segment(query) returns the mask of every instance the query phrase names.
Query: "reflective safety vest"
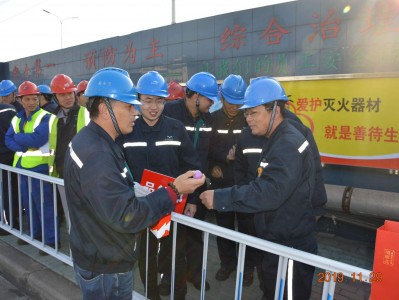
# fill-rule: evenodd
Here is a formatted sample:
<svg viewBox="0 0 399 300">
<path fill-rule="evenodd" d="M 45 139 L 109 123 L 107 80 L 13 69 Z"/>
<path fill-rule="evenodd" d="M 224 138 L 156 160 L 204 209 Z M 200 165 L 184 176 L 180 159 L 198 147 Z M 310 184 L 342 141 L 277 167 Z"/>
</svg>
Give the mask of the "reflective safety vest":
<svg viewBox="0 0 399 300">
<path fill-rule="evenodd" d="M 25 152 L 15 152 L 14 157 L 13 165 L 15 168 L 19 160 L 22 167 L 28 169 L 36 167 L 42 164 L 47 164 L 49 156 L 49 142 L 42 146 L 38 149 L 34 149 L 30 148 Z M 40 109 L 34 113 L 29 121 L 26 122 L 24 128 L 24 133 L 33 133 L 35 129 L 41 122 L 44 116 L 50 113 Z M 20 133 L 20 125 L 21 119 L 16 116 L 11 121 L 15 134 Z"/>
<path fill-rule="evenodd" d="M 49 175 L 55 177 L 60 177 L 56 170 L 55 165 L 55 156 L 57 140 L 57 131 L 58 119 L 55 115 L 51 115 L 49 122 L 49 147 L 50 155 L 48 160 L 49 170 Z M 79 108 L 77 122 L 77 133 L 90 122 L 89 111 L 83 106 Z"/>
</svg>

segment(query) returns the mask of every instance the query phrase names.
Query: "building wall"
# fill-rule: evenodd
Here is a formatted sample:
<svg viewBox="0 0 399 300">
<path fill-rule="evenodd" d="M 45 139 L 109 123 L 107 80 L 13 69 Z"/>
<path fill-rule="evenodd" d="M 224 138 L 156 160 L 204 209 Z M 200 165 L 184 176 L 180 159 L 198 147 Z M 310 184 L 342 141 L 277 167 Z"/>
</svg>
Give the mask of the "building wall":
<svg viewBox="0 0 399 300">
<path fill-rule="evenodd" d="M 83 79 L 88 79 L 95 71 L 104 67 L 118 67 L 128 70 L 134 82 L 144 73 L 150 70 L 156 70 L 169 80 L 184 82 L 193 74 L 200 71 L 212 72 L 220 80 L 233 73 L 242 75 L 248 82 L 250 78 L 266 75 L 278 77 L 306 75 L 339 74 L 381 72 L 393 72 L 399 70 L 399 13 L 398 2 L 394 0 L 361 1 L 357 0 L 302 0 L 293 2 L 258 8 L 180 23 L 112 38 L 11 61 L 8 65 L 8 71 L 11 80 L 18 84 L 25 80 L 30 80 L 38 84 L 48 84 L 54 75 L 61 73 L 71 76 L 76 83 Z M 350 6 L 350 10 L 346 12 L 345 8 Z"/>
</svg>

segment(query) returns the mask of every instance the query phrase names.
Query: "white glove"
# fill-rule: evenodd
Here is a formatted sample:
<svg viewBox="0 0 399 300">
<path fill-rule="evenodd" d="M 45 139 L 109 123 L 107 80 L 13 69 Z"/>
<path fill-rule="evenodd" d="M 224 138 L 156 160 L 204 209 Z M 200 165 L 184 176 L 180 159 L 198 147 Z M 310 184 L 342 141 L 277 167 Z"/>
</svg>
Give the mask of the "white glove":
<svg viewBox="0 0 399 300">
<path fill-rule="evenodd" d="M 134 182 L 134 188 L 135 196 L 138 197 L 142 197 L 146 196 L 151 192 L 149 188 L 146 187 L 141 185 L 137 182 Z"/>
</svg>

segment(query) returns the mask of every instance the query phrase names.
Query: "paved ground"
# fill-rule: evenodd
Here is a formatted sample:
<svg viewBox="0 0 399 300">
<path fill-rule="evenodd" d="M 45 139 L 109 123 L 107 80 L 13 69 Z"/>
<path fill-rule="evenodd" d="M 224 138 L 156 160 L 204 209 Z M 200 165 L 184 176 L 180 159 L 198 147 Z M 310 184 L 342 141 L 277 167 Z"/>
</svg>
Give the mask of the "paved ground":
<svg viewBox="0 0 399 300">
<path fill-rule="evenodd" d="M 11 283 L 5 278 L 0 273 L 0 299 L 15 300 L 28 300 L 32 299 L 30 298 L 23 293 L 20 289 Z"/>
<path fill-rule="evenodd" d="M 71 267 L 50 256 L 40 256 L 37 249 L 30 245 L 21 246 L 17 245 L 15 236 L 0 236 L 0 247 L 4 247 L 2 256 L 0 256 L 0 264 L 5 264 L 4 260 L 16 260 L 7 263 L 10 266 L 20 263 L 21 258 L 11 255 L 4 257 L 4 252 L 14 251 L 29 261 L 29 263 L 23 263 L 19 268 L 31 266 L 42 266 L 40 271 L 45 272 L 37 280 L 45 278 L 44 282 L 38 282 L 37 285 L 47 284 L 48 287 L 42 285 L 41 290 L 46 291 L 51 294 L 51 289 L 59 290 L 61 285 L 61 292 L 56 296 L 41 297 L 41 299 L 63 299 L 61 295 L 63 290 L 67 299 L 76 299 L 78 290 L 75 284 L 74 273 Z M 337 236 L 336 230 L 331 229 L 331 224 L 328 223 L 321 226 L 324 232 L 318 234 L 319 250 L 319 255 L 347 263 L 370 270 L 372 269 L 373 257 L 374 252 L 372 238 L 371 241 L 360 241 L 355 237 L 359 237 L 358 232 L 354 231 L 346 237 Z M 207 280 L 210 282 L 211 288 L 205 295 L 205 299 L 214 300 L 234 299 L 235 274 L 234 272 L 226 282 L 218 282 L 214 280 L 214 276 L 219 266 L 215 237 L 210 237 L 207 271 Z M 337 284 L 334 299 L 340 299 L 344 300 L 349 299 L 368 299 L 370 292 L 370 285 L 366 283 L 352 282 L 352 279 L 345 279 L 345 282 Z M 243 288 L 242 299 L 259 300 L 262 295 L 258 287 L 258 282 L 256 278 L 252 286 Z M 314 284 L 311 299 L 320 299 L 322 292 L 322 284 L 317 282 L 317 273 L 321 270 L 316 270 Z M 195 289 L 190 283 L 186 300 L 200 299 L 200 292 Z M 140 281 L 137 268 L 136 267 L 135 278 L 135 290 L 143 294 L 143 287 Z M 64 229 L 62 235 L 62 246 L 61 250 L 68 254 L 68 247 L 67 236 Z M 19 283 L 27 285 L 30 276 L 31 283 L 34 272 L 24 280 L 18 279 Z M 11 267 L 0 267 L 2 273 Z M 368 230 L 368 235 L 373 237 L 373 231 Z M 24 275 L 27 271 L 20 270 Z M 169 297 L 163 297 L 163 299 L 169 299 Z M 364 236 L 360 239 L 365 240 Z M 57 282 L 53 283 L 52 279 Z"/>
</svg>

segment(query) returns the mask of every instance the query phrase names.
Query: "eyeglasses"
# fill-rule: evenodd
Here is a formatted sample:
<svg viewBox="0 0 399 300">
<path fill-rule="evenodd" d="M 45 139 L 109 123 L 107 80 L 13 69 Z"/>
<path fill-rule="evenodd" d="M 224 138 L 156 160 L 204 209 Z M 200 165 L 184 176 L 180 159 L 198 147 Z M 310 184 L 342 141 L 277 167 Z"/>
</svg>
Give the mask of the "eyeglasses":
<svg viewBox="0 0 399 300">
<path fill-rule="evenodd" d="M 243 114 L 245 118 L 249 118 L 249 117 L 253 119 L 254 118 L 261 112 L 257 111 L 252 111 L 244 110 Z M 272 111 L 273 109 L 274 108 L 268 107 L 265 106 L 265 110 L 268 111 Z"/>
<path fill-rule="evenodd" d="M 155 106 L 160 107 L 164 105 L 165 104 L 165 100 L 163 99 L 159 99 L 155 100 L 141 100 L 143 107 L 150 107 L 154 105 L 157 105 Z"/>
<path fill-rule="evenodd" d="M 251 111 L 245 110 L 243 114 L 245 118 L 252 118 L 252 119 L 256 117 L 256 115 L 260 112 L 256 111 Z"/>
</svg>

